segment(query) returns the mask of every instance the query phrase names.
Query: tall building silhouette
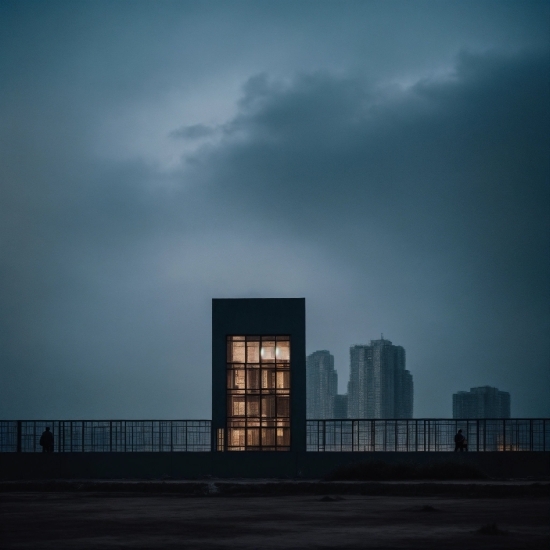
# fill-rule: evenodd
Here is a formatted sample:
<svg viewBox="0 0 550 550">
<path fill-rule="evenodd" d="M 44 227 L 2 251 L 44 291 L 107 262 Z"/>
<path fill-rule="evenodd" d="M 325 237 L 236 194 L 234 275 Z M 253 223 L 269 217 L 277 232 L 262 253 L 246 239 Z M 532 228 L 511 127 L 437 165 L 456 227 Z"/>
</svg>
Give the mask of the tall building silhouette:
<svg viewBox="0 0 550 550">
<path fill-rule="evenodd" d="M 500 391 L 496 388 L 487 386 L 471 388 L 470 392 L 464 391 L 460 391 L 453 395 L 453 418 L 510 418 L 510 395 L 508 392 Z"/>
<path fill-rule="evenodd" d="M 334 357 L 327 349 L 314 352 L 307 357 L 306 362 L 306 410 L 307 418 L 315 419 L 334 418 L 334 398 L 337 393 L 337 374 L 334 368 Z"/>
<path fill-rule="evenodd" d="M 406 357 L 404 348 L 401 346 L 395 346 L 395 357 L 396 361 L 395 366 L 395 398 L 394 402 L 395 418 L 413 418 L 414 392 L 412 374 L 406 368 Z"/>
<path fill-rule="evenodd" d="M 350 348 L 350 380 L 348 386 L 348 418 L 412 418 L 413 410 L 413 386 L 412 375 L 405 367 L 406 362 L 405 351 L 402 346 L 394 346 L 391 341 L 382 338 L 378 340 L 371 340 L 370 345 L 355 345 Z"/>
<path fill-rule="evenodd" d="M 334 414 L 333 418 L 338 419 L 344 419 L 348 418 L 348 394 L 337 394 L 334 398 Z"/>
</svg>

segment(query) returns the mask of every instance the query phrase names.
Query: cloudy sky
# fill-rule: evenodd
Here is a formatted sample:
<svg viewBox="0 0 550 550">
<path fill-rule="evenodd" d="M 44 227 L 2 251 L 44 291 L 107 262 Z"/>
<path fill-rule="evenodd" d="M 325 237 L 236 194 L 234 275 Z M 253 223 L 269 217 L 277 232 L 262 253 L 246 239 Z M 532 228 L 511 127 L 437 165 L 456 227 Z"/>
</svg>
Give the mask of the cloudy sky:
<svg viewBox="0 0 550 550">
<path fill-rule="evenodd" d="M 549 160 L 550 4 L 532 1 L 300 1 L 12 2 L 3 0 L 0 13 L 0 418 L 210 418 L 211 302 L 212 297 L 306 297 L 308 352 L 328 348 L 335 356 L 341 393 L 347 388 L 350 346 L 383 336 L 405 347 L 415 386 L 415 417 L 451 417 L 453 392 L 487 384 L 512 393 L 512 416 L 550 416 L 550 177 Z"/>
</svg>

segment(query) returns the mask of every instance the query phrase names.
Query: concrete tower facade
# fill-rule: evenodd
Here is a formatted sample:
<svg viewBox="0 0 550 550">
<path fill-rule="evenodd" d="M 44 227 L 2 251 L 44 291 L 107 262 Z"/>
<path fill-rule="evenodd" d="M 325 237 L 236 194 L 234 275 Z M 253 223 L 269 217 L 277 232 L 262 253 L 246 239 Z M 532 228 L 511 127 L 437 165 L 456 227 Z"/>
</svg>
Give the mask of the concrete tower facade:
<svg viewBox="0 0 550 550">
<path fill-rule="evenodd" d="M 305 299 L 301 298 L 285 299 L 213 299 L 212 305 L 212 447 L 219 451 L 305 451 L 306 431 L 305 312 Z"/>
<path fill-rule="evenodd" d="M 464 418 L 510 418 L 510 395 L 508 392 L 500 391 L 496 388 L 487 386 L 471 388 L 470 392 L 464 391 L 460 391 L 453 395 L 453 418 L 461 419 Z"/>
<path fill-rule="evenodd" d="M 369 345 L 355 345 L 350 348 L 350 380 L 348 386 L 348 418 L 412 418 L 413 412 L 413 386 L 412 375 L 405 367 L 405 349 L 401 346 L 394 346 L 391 341 L 382 338 L 378 340 L 372 340 Z"/>
<path fill-rule="evenodd" d="M 314 352 L 307 357 L 306 362 L 307 398 L 307 418 L 318 419 L 334 418 L 334 399 L 337 393 L 337 373 L 334 368 L 334 357 L 328 350 L 321 350 Z"/>
</svg>

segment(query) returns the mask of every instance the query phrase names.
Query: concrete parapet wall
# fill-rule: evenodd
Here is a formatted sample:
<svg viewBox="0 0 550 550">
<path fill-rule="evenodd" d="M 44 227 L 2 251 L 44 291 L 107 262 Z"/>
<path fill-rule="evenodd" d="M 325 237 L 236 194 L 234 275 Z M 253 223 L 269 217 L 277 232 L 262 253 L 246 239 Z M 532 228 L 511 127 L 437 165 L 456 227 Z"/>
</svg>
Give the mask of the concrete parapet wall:
<svg viewBox="0 0 550 550">
<path fill-rule="evenodd" d="M 335 453 L 246 452 L 194 453 L 0 453 L 0 480 L 56 479 L 195 479 L 209 476 L 220 478 L 256 478 L 320 479 L 336 468 L 358 463 L 367 463 L 405 464 L 418 467 L 451 462 L 473 466 L 492 478 L 550 477 L 550 452 L 517 452 L 449 453 L 439 452 L 395 453 L 388 452 L 362 453 L 341 452 Z"/>
</svg>

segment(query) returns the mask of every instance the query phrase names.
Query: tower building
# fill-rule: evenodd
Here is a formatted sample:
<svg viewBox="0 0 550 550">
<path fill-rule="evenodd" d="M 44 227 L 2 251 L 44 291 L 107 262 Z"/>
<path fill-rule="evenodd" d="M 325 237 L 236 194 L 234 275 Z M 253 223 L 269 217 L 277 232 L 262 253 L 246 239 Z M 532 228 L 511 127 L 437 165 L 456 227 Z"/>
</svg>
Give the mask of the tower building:
<svg viewBox="0 0 550 550">
<path fill-rule="evenodd" d="M 305 299 L 214 299 L 212 303 L 212 427 L 213 447 L 219 451 L 305 451 L 306 428 L 305 325 Z"/>
<path fill-rule="evenodd" d="M 510 418 L 510 395 L 508 392 L 500 391 L 496 388 L 488 386 L 471 388 L 469 392 L 465 391 L 460 391 L 453 395 L 453 418 L 459 419 L 474 418 Z"/>
<path fill-rule="evenodd" d="M 348 419 L 348 395 L 346 394 L 340 395 L 342 394 L 337 394 L 334 398 L 334 419 Z"/>
<path fill-rule="evenodd" d="M 318 419 L 334 418 L 334 398 L 337 393 L 337 373 L 334 367 L 334 357 L 328 350 L 321 350 L 314 352 L 308 356 L 306 360 L 307 400 L 307 418 Z"/>
<path fill-rule="evenodd" d="M 348 418 L 412 418 L 413 410 L 413 382 L 411 373 L 405 367 L 405 349 L 401 346 L 394 346 L 392 342 L 382 337 L 380 340 L 371 340 L 370 345 L 355 345 L 350 348 L 350 380 L 348 386 Z"/>
</svg>

